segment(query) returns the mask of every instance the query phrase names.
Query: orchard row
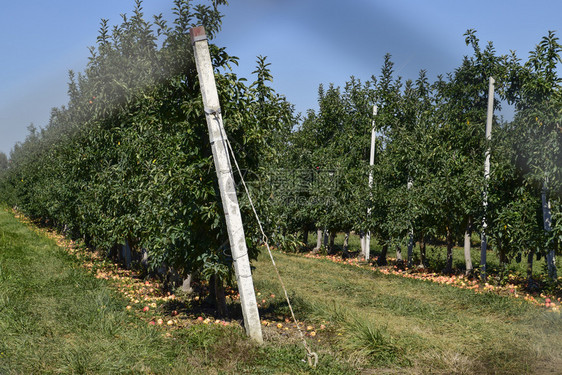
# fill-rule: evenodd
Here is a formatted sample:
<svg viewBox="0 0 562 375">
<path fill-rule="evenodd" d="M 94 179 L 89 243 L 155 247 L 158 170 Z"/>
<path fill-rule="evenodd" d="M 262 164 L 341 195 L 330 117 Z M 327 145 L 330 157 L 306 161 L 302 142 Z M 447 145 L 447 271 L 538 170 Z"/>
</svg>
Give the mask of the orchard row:
<svg viewBox="0 0 562 375">
<path fill-rule="evenodd" d="M 283 248 L 298 245 L 297 235 L 320 229 L 332 232 L 370 232 L 383 246 L 382 263 L 390 246 L 419 242 L 423 255 L 426 243 L 445 241 L 448 255 L 447 272 L 452 270 L 451 246 L 473 231 L 487 233 L 489 246 L 506 263 L 513 257 L 555 254 L 562 239 L 562 132 L 560 112 L 562 98 L 557 70 L 562 48 L 553 32 L 544 37 L 523 63 L 516 55 L 498 55 L 490 42 L 484 49 L 472 29 L 464 36 L 472 51 L 453 72 L 430 82 L 424 70 L 416 80 L 397 78 L 390 55 L 386 56 L 381 71 L 365 83 L 352 77 L 344 87 L 320 86 L 318 93 L 319 110 L 296 115 L 291 104 L 269 86 L 273 78 L 265 58 L 258 57 L 254 83 L 247 83 L 230 69 L 238 60 L 216 45 L 210 45 L 226 130 L 268 235 Z M 0 170 L 1 198 L 29 215 L 93 246 L 116 254 L 125 243 L 151 268 L 170 267 L 183 274 L 199 273 L 202 277 L 222 282 L 231 280 L 232 264 L 188 29 L 202 23 L 211 39 L 221 28 L 220 0 L 210 6 L 175 0 L 173 21 L 157 16 L 147 22 L 138 1 L 131 17 L 123 16 L 121 24 L 112 28 L 103 19 L 95 48 L 83 73 L 70 73 L 68 105 L 53 109 L 49 123 L 41 130 L 31 127 L 27 139 L 13 148 L 9 163 Z M 495 110 L 504 102 L 515 106 L 515 118 L 506 122 L 495 116 L 491 141 L 485 139 L 489 77 L 496 79 Z M 251 257 L 256 257 L 261 239 L 246 197 L 240 196 Z M 484 162 L 487 149 L 491 150 L 490 179 L 484 179 Z M 369 153 L 373 125 L 376 137 L 373 165 Z M 551 261 L 549 272 L 555 278 L 556 268 Z"/>
</svg>

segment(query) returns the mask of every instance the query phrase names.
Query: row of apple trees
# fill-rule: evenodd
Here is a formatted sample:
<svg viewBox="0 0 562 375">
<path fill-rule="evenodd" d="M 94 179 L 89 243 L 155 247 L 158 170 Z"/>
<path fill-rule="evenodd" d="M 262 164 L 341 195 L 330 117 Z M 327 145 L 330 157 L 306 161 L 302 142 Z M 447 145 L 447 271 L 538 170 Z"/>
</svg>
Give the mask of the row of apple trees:
<svg viewBox="0 0 562 375">
<path fill-rule="evenodd" d="M 421 263 L 426 263 L 425 244 L 444 240 L 446 246 L 445 272 L 453 269 L 452 246 L 474 231 L 485 231 L 489 245 L 504 263 L 515 257 L 547 256 L 551 278 L 557 277 L 553 256 L 562 240 L 562 164 L 561 89 L 557 69 L 562 48 L 553 32 L 542 39 L 524 63 L 515 55 L 498 55 L 491 43 L 482 48 L 473 30 L 464 35 L 472 51 L 455 70 L 431 82 L 423 70 L 414 81 L 396 77 L 390 56 L 386 55 L 380 73 L 364 83 L 352 77 L 343 88 L 330 85 L 318 89 L 319 110 L 306 112 L 297 128 L 292 106 L 271 88 L 272 76 L 265 58 L 258 57 L 254 83 L 247 84 L 229 69 L 237 60 L 216 45 L 210 45 L 226 129 L 266 230 L 279 244 L 291 245 L 294 233 L 326 229 L 330 232 L 369 232 L 383 246 L 377 262 L 385 265 L 388 250 L 419 242 Z M 174 0 L 173 21 L 157 16 L 150 22 L 145 19 L 138 1 L 131 17 L 124 16 L 120 25 L 110 28 L 103 19 L 96 44 L 84 73 L 70 75 L 68 106 L 53 109 L 49 125 L 39 130 L 31 126 L 27 139 L 13 148 L 8 168 L 0 170 L 2 198 L 34 218 L 40 219 L 95 247 L 111 250 L 127 242 L 135 250 L 145 249 L 151 267 L 169 265 L 186 274 L 197 271 L 207 277 L 229 278 L 231 260 L 189 34 L 193 24 L 204 24 L 211 39 L 221 28 L 220 0 L 209 6 L 185 0 Z M 489 76 L 496 79 L 495 109 L 505 102 L 515 105 L 515 119 L 506 122 L 494 117 L 492 140 L 486 142 L 485 131 Z M 251 257 L 256 255 L 260 238 L 246 196 L 240 195 Z M 371 128 L 377 129 L 374 166 L 369 165 Z M 489 180 L 484 179 L 484 160 L 487 149 L 491 149 L 491 172 Z M 475 269 L 467 255 L 466 271 Z M 407 261 L 412 264 L 412 252 L 408 250 Z"/>
<path fill-rule="evenodd" d="M 404 80 L 394 74 L 391 58 L 387 55 L 379 75 L 366 82 L 351 77 L 344 87 L 320 86 L 318 94 L 319 109 L 307 113 L 300 127 L 293 133 L 278 165 L 281 177 L 273 176 L 276 188 L 272 193 L 279 213 L 283 217 L 288 233 L 327 229 L 330 233 L 343 232 L 371 233 L 383 246 L 378 262 L 386 265 L 388 248 L 397 248 L 397 258 L 401 257 L 401 246 L 409 248 L 407 262 L 412 263 L 412 244 L 418 241 L 421 249 L 420 261 L 426 265 L 425 243 L 445 241 L 447 249 L 445 271 L 451 273 L 453 265 L 452 247 L 474 231 L 480 233 L 485 229 L 489 249 L 496 251 L 502 264 L 526 254 L 531 266 L 533 256 L 547 256 L 550 276 L 556 280 L 556 269 L 553 256 L 562 240 L 562 95 L 557 69 L 562 48 L 553 32 L 544 37 L 523 63 L 515 54 L 498 56 L 491 42 L 482 49 L 474 30 L 469 30 L 464 36 L 473 53 L 465 57 L 458 68 L 430 83 L 424 70 L 416 80 Z M 485 135 L 487 112 L 489 76 L 496 80 L 492 141 L 487 141 Z M 502 102 L 515 106 L 515 119 L 507 122 L 496 116 Z M 373 124 L 376 130 L 375 165 L 369 166 L 371 132 Z M 483 177 L 486 149 L 491 149 L 491 173 L 488 181 Z M 465 268 L 469 273 L 478 267 L 472 264 L 469 240 Z M 373 178 L 371 186 L 367 177 L 370 172 Z M 377 105 L 377 114 L 373 116 L 373 105 Z"/>
<path fill-rule="evenodd" d="M 210 39 L 220 30 L 221 15 L 217 9 L 221 2 L 214 2 L 212 6 L 195 4 L 188 0 L 174 0 L 173 21 L 157 16 L 151 21 L 145 20 L 140 0 L 129 18 L 124 14 L 119 25 L 109 28 L 107 20 L 102 20 L 98 38 L 86 68 L 82 74 L 70 74 L 69 101 L 66 106 L 53 109 L 48 125 L 41 130 L 31 126 L 26 140 L 16 145 L 10 156 L 10 167 L 2 171 L 2 198 L 30 216 L 64 231 L 74 238 L 83 238 L 88 245 L 113 252 L 126 242 L 136 252 L 145 249 L 150 267 L 157 268 L 165 265 L 187 275 L 196 270 L 205 277 L 217 275 L 224 280 L 231 276 L 231 258 L 196 70 L 189 33 L 191 26 L 203 24 Z M 255 83 L 247 84 L 229 69 L 237 60 L 212 43 L 210 47 L 227 131 L 241 167 L 253 173 L 246 176 L 249 181 L 259 179 L 265 166 L 275 157 L 276 145 L 286 138 L 295 122 L 291 105 L 268 86 L 271 76 L 264 58 L 258 58 Z M 246 215 L 250 224 L 247 230 L 251 257 L 257 256 L 257 238 L 252 230 L 252 216 Z"/>
</svg>

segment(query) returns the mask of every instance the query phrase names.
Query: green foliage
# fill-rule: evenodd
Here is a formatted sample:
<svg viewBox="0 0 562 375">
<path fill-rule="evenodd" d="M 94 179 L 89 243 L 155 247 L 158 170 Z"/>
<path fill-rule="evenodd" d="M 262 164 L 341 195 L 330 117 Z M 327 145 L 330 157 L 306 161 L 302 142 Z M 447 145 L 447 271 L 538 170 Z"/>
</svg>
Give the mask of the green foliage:
<svg viewBox="0 0 562 375">
<path fill-rule="evenodd" d="M 301 342 L 267 342 L 263 345 L 256 345 L 246 338 L 242 327 L 198 324 L 191 324 L 180 329 L 167 329 L 149 325 L 130 310 L 125 309 L 126 301 L 115 293 L 116 286 L 109 281 L 98 279 L 81 268 L 75 258 L 56 246 L 53 240 L 40 235 L 16 220 L 11 213 L 4 209 L 0 213 L 0 335 L 0 372 L 29 374 L 52 373 L 84 373 L 91 374 L 130 373 L 209 374 L 219 370 L 224 374 L 267 374 L 281 372 L 293 374 L 309 372 L 315 374 L 354 374 L 357 370 L 326 349 L 321 352 L 321 361 L 317 370 L 310 370 L 307 364 L 300 361 L 304 356 Z M 149 314 L 167 314 L 162 305 Z"/>
<path fill-rule="evenodd" d="M 288 232 L 328 228 L 330 232 L 354 230 L 358 232 L 368 230 L 382 243 L 402 244 L 411 232 L 416 240 L 436 242 L 446 239 L 449 249 L 462 239 L 470 222 L 473 230 L 480 231 L 485 214 L 492 247 L 504 262 L 524 252 L 545 252 L 548 247 L 556 246 L 561 232 L 560 211 L 562 151 L 562 129 L 559 124 L 560 92 L 556 69 L 561 48 L 553 32 L 544 38 L 525 64 L 521 64 L 516 54 L 498 56 L 491 42 L 482 48 L 474 30 L 468 30 L 464 36 L 473 53 L 465 57 L 457 70 L 430 83 L 423 69 L 415 81 L 395 77 L 391 56 L 386 54 L 380 75 L 363 84 L 352 76 L 343 88 L 320 85 L 318 92 L 319 112 L 309 111 L 300 126 L 292 135 L 282 156 L 285 173 L 295 175 L 281 195 L 300 198 L 294 201 L 280 201 L 276 211 L 284 218 Z M 514 121 L 508 123 L 494 117 L 492 142 L 485 141 L 485 126 L 487 117 L 488 83 L 491 76 L 496 82 L 494 109 L 499 111 L 502 101 L 514 104 L 517 111 Z M 548 190 L 553 216 L 551 232 L 545 233 L 540 215 L 540 193 L 544 183 Z M 376 131 L 375 158 L 372 168 L 368 164 L 371 123 Z M 491 148 L 492 173 L 488 182 L 484 177 L 484 161 L 487 148 Z M 489 204 L 486 212 L 482 203 L 485 190 Z M 373 103 L 379 107 L 374 119 L 371 114 Z M 323 171 L 332 172 L 324 181 L 319 176 Z M 453 257 L 448 257 L 446 269 L 451 270 Z M 367 184 L 369 171 L 373 176 L 372 188 Z"/>
<path fill-rule="evenodd" d="M 4 172 L 7 168 L 8 169 L 9 164 L 8 162 L 8 158 L 6 154 L 2 152 L 0 152 L 0 172 Z"/>
<path fill-rule="evenodd" d="M 490 244 L 505 263 L 522 253 L 545 253 L 558 248 L 562 235 L 562 173 L 561 80 L 557 74 L 562 48 L 554 32 L 548 32 L 523 64 L 515 54 L 498 55 L 491 41 L 482 47 L 475 30 L 465 32 L 465 41 L 471 52 L 454 71 L 431 82 L 423 69 L 416 80 L 397 78 L 390 54 L 386 55 L 379 74 L 364 82 L 353 77 L 342 87 L 319 85 L 317 109 L 295 117 L 293 106 L 271 87 L 274 78 L 266 57 L 257 56 L 254 82 L 248 84 L 230 69 L 238 60 L 221 47 L 210 45 L 227 133 L 241 168 L 242 176 L 246 181 L 271 246 L 296 252 L 298 233 L 324 228 L 331 232 L 369 232 L 382 244 L 401 245 L 410 236 L 425 243 L 448 242 L 447 272 L 452 270 L 452 246 L 461 240 L 470 223 L 475 231 L 480 231 L 485 217 Z M 147 248 L 152 266 L 171 265 L 187 273 L 197 270 L 229 279 L 231 260 L 220 202 L 188 30 L 195 24 L 204 24 L 210 39 L 220 31 L 221 17 L 218 7 L 224 0 L 207 5 L 175 0 L 171 22 L 158 15 L 150 22 L 144 18 L 141 1 L 137 1 L 131 16 L 122 15 L 122 23 L 112 28 L 102 19 L 96 46 L 83 73 L 69 75 L 69 104 L 53 110 L 48 127 L 39 130 L 31 125 L 26 141 L 15 146 L 8 163 L 0 157 L 0 188 L 4 199 L 33 217 L 41 218 L 94 246 L 110 249 L 128 240 L 136 249 Z M 485 140 L 489 77 L 496 80 L 495 111 L 506 101 L 517 109 L 514 120 L 508 123 L 494 116 L 492 142 Z M 257 255 L 257 245 L 263 241 L 247 197 L 240 195 L 251 258 Z M 551 231 L 544 230 L 540 197 L 543 190 L 552 215 Z M 491 149 L 491 173 L 488 181 L 483 175 L 486 150 Z M 369 165 L 371 129 L 376 133 L 374 165 Z M 482 204 L 486 193 L 487 207 Z"/>
<path fill-rule="evenodd" d="M 557 75 L 556 67 L 560 64 L 562 48 L 553 32 L 549 32 L 529 55 L 529 60 L 520 66 L 514 59 L 509 65 L 510 79 L 505 85 L 509 87 L 507 98 L 515 104 L 516 112 L 513 122 L 504 125 L 497 134 L 496 176 L 492 195 L 493 215 L 495 221 L 492 231 L 498 247 L 508 256 L 512 257 L 523 252 L 535 252 L 546 254 L 550 249 L 558 247 L 561 222 L 558 214 L 562 200 L 562 132 L 559 109 L 561 104 L 560 79 Z M 546 193 L 546 200 L 550 202 L 552 213 L 556 213 L 552 221 L 552 231 L 544 231 L 541 195 L 543 188 Z"/>
<path fill-rule="evenodd" d="M 205 277 L 217 272 L 225 280 L 231 271 L 231 260 L 224 221 L 188 29 L 197 24 L 203 24 L 210 39 L 220 30 L 221 15 L 217 7 L 222 1 L 209 6 L 182 0 L 174 0 L 174 19 L 170 22 L 157 15 L 151 23 L 144 18 L 141 1 L 137 1 L 131 16 L 122 15 L 121 23 L 110 30 L 107 20 L 102 20 L 96 47 L 91 48 L 91 56 L 84 72 L 77 75 L 70 71 L 68 106 L 53 110 L 49 124 L 39 131 L 32 127 L 25 142 L 17 145 L 11 155 L 12 167 L 2 180 L 2 185 L 14 195 L 8 200 L 33 218 L 41 218 L 68 232 L 71 236 L 84 238 L 89 245 L 108 250 L 127 241 L 137 249 L 147 249 L 150 266 L 155 268 L 165 264 L 187 273 L 200 269 Z M 266 84 L 272 79 L 265 57 L 259 57 L 256 82 L 248 85 L 230 70 L 230 66 L 237 63 L 237 58 L 229 55 L 224 48 L 211 44 L 210 48 L 226 129 L 241 167 L 254 173 L 245 177 L 249 182 L 259 180 L 267 163 L 275 157 L 276 148 L 284 135 L 289 133 L 293 123 L 292 107 Z M 256 227 L 249 225 L 248 235 L 256 240 L 249 243 L 251 257 L 256 257 L 258 240 Z M 249 206 L 243 205 L 243 215 L 250 217 Z"/>
</svg>

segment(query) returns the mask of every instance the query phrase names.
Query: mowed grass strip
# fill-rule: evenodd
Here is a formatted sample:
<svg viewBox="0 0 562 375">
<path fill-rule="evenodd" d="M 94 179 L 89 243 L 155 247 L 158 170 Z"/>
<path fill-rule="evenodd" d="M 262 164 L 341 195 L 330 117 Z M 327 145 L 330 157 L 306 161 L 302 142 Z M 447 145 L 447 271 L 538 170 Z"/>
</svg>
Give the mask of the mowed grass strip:
<svg viewBox="0 0 562 375">
<path fill-rule="evenodd" d="M 81 267 L 76 259 L 57 246 L 55 242 L 16 220 L 11 212 L 0 208 L 0 374 L 218 374 L 330 374 L 357 373 L 349 364 L 340 362 L 329 356 L 317 370 L 311 370 L 302 360 L 304 356 L 303 348 L 299 344 L 278 342 L 258 346 L 248 339 L 240 327 L 195 324 L 187 328 L 171 330 L 156 326 L 150 326 L 127 310 L 125 301 L 106 280 L 97 279 Z"/>
<path fill-rule="evenodd" d="M 480 294 L 443 285 L 387 275 L 327 261 L 275 253 L 276 260 L 300 318 L 315 325 L 318 335 L 307 339 L 320 357 L 319 367 L 312 371 L 303 361 L 303 347 L 293 339 L 275 335 L 262 346 L 257 346 L 247 339 L 240 328 L 200 325 L 174 330 L 151 326 L 125 309 L 125 301 L 106 280 L 97 279 L 80 267 L 77 260 L 55 245 L 54 241 L 16 220 L 10 212 L 0 209 L 0 374 L 70 373 L 229 374 L 320 374 L 389 373 L 441 374 L 557 374 L 562 367 L 562 320 L 559 314 L 548 312 L 521 301 L 492 294 Z M 288 314 L 270 261 L 264 253 L 255 263 L 254 280 L 262 295 L 277 295 L 261 309 L 262 316 Z M 324 330 L 317 329 L 323 321 L 328 321 Z"/>
<path fill-rule="evenodd" d="M 288 290 L 293 297 L 300 318 L 317 323 L 324 320 L 335 323 L 334 344 L 359 366 L 368 366 L 391 372 L 441 374 L 547 374 L 562 373 L 562 319 L 560 314 L 541 309 L 519 300 L 492 294 L 481 294 L 440 284 L 388 275 L 322 260 L 275 252 L 274 256 Z M 282 295 L 268 256 L 262 255 L 257 262 L 254 277 L 257 288 L 263 293 Z"/>
</svg>

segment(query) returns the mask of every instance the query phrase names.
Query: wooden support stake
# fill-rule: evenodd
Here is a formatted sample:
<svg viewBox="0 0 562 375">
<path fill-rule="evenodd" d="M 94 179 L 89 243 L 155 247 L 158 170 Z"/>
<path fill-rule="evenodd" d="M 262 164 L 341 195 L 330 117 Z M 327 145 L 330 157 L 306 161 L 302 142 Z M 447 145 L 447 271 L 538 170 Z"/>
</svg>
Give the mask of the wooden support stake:
<svg viewBox="0 0 562 375">
<path fill-rule="evenodd" d="M 240 211 L 227 146 L 227 140 L 223 125 L 218 95 L 206 35 L 203 26 L 191 28 L 190 32 L 199 79 L 212 151 L 229 238 L 239 292 L 246 333 L 257 342 L 262 343 L 263 339 L 250 265 Z"/>
</svg>

